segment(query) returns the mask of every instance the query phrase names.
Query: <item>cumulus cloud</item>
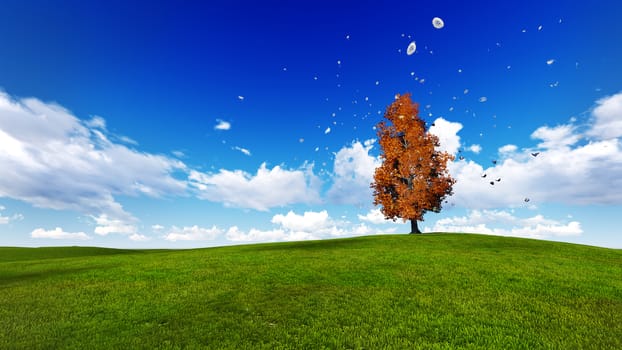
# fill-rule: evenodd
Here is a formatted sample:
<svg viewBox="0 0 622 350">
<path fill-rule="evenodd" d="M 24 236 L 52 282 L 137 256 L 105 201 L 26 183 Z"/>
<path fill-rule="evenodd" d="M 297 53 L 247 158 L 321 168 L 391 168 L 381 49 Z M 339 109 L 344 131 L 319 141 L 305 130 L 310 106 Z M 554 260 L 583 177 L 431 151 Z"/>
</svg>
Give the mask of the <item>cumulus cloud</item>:
<svg viewBox="0 0 622 350">
<path fill-rule="evenodd" d="M 380 166 L 381 162 L 380 159 L 369 154 L 369 151 L 373 148 L 374 140 L 367 140 L 362 144 L 358 141 L 353 142 L 350 146 L 344 147 L 335 154 L 333 170 L 333 186 L 328 190 L 327 195 L 330 201 L 339 204 L 352 204 L 360 206 L 367 206 L 371 205 L 371 199 L 373 195 L 370 185 L 373 180 L 373 175 L 376 167 Z"/>
<path fill-rule="evenodd" d="M 284 229 L 298 231 L 316 231 L 325 227 L 328 220 L 328 212 L 324 210 L 319 212 L 307 211 L 302 216 L 296 214 L 292 211 L 289 211 L 286 215 L 278 214 L 272 218 L 271 223 L 280 224 Z"/>
<path fill-rule="evenodd" d="M 396 223 L 392 220 L 387 220 L 384 215 L 381 211 L 380 209 L 376 208 L 377 209 L 372 209 L 365 215 L 357 215 L 359 220 L 367 222 L 374 224 L 385 224 Z"/>
<path fill-rule="evenodd" d="M 301 215 L 291 211 L 284 215 L 280 214 L 274 215 L 271 221 L 279 227 L 267 230 L 252 229 L 247 232 L 241 230 L 235 226 L 230 228 L 226 234 L 226 238 L 231 241 L 242 242 L 285 241 L 291 241 L 308 240 L 341 237 L 356 235 L 360 235 L 373 233 L 373 230 L 364 224 L 360 224 L 356 225 L 344 220 L 335 220 L 331 218 L 326 210 L 318 212 L 306 211 Z"/>
<path fill-rule="evenodd" d="M 518 147 L 515 145 L 510 144 L 502 146 L 498 149 L 499 153 L 503 155 L 512 153 L 517 151 Z"/>
<path fill-rule="evenodd" d="M 426 228 L 426 231 L 443 232 L 465 232 L 507 236 L 535 238 L 543 238 L 567 236 L 577 236 L 583 233 L 580 222 L 576 221 L 572 221 L 566 223 L 546 218 L 541 215 L 537 215 L 526 218 L 521 218 L 517 217 L 510 212 L 502 210 L 471 210 L 467 216 L 445 218 L 437 221 L 431 229 Z"/>
<path fill-rule="evenodd" d="M 228 122 L 223 120 L 217 119 L 217 123 L 214 127 L 215 130 L 230 130 L 231 126 L 232 125 Z"/>
<path fill-rule="evenodd" d="M 129 238 L 130 240 L 139 242 L 152 240 L 150 239 L 152 238 L 141 234 L 135 233 L 129 236 Z"/>
<path fill-rule="evenodd" d="M 37 207 L 61 210 L 73 210 L 95 216 L 105 215 L 110 218 L 125 220 L 131 219 L 131 215 L 125 212 L 114 196 L 121 195 L 138 195 L 159 196 L 185 193 L 186 183 L 173 177 L 172 172 L 187 169 L 183 163 L 167 157 L 139 152 L 111 140 L 106 130 L 105 120 L 99 116 L 83 122 L 61 106 L 31 98 L 15 100 L 5 93 L 0 93 L 0 163 L 3 169 L 0 179 L 0 197 L 9 197 L 29 203 Z"/>
<path fill-rule="evenodd" d="M 94 232 L 99 235 L 105 236 L 111 233 L 134 235 L 136 234 L 137 228 L 133 223 L 134 219 L 128 216 L 126 220 L 121 219 L 111 218 L 107 214 L 103 214 L 96 217 L 92 215 L 92 219 L 96 222 L 96 227 Z"/>
<path fill-rule="evenodd" d="M 552 202 L 583 205 L 596 204 L 622 204 L 622 151 L 619 139 L 594 142 L 572 148 L 557 148 L 541 150 L 537 157 L 531 156 L 529 150 L 517 153 L 495 166 L 485 168 L 474 162 L 455 162 L 449 165 L 450 173 L 458 180 L 454 187 L 454 194 L 450 200 L 457 205 L 475 209 L 522 205 L 524 198 L 531 198 L 533 203 L 544 202 Z M 489 181 L 498 178 L 502 180 L 490 186 Z M 556 148 L 559 143 L 551 146 Z M 486 174 L 486 178 L 481 177 Z"/>
<path fill-rule="evenodd" d="M 617 94 L 603 98 L 597 101 L 597 106 L 592 110 L 593 121 L 593 125 L 588 135 L 603 139 L 619 138 L 622 137 L 622 92 Z"/>
<path fill-rule="evenodd" d="M 385 227 L 379 230 L 364 223 L 354 223 L 344 219 L 338 220 L 332 218 L 326 210 L 318 211 L 306 211 L 300 215 L 291 210 L 284 214 L 277 214 L 272 217 L 271 222 L 275 227 L 265 229 L 251 228 L 247 230 L 241 229 L 237 226 L 232 226 L 227 229 L 222 229 L 216 226 L 205 228 L 195 225 L 195 226 L 179 228 L 174 225 L 164 237 L 167 241 L 215 241 L 223 238 L 231 242 L 257 243 L 262 242 L 296 241 L 357 236 L 364 235 L 395 232 L 397 227 Z"/>
<path fill-rule="evenodd" d="M 198 171 L 192 170 L 189 177 L 190 184 L 195 188 L 199 198 L 215 202 L 220 202 L 227 206 L 253 209 L 261 211 L 266 211 L 273 207 L 285 206 L 290 204 L 301 203 L 311 204 L 320 202 L 319 190 L 321 185 L 319 178 L 313 174 L 313 165 L 305 165 L 303 169 L 293 170 L 286 170 L 277 165 L 271 169 L 267 168 L 266 164 L 262 163 L 256 174 L 253 175 L 241 170 L 230 171 L 222 169 L 216 174 L 203 173 Z"/>
<path fill-rule="evenodd" d="M 262 230 L 252 228 L 247 232 L 241 231 L 238 227 L 234 226 L 229 229 L 226 234 L 226 238 L 230 241 L 237 242 L 266 242 L 289 241 L 295 241 L 317 239 L 317 237 L 311 234 L 299 232 L 300 233 L 288 232 L 282 229 Z"/>
<path fill-rule="evenodd" d="M 73 233 L 69 232 L 65 232 L 61 227 L 57 227 L 53 230 L 46 230 L 42 228 L 37 228 L 31 232 L 31 237 L 34 238 L 60 239 L 77 240 L 87 240 L 91 238 L 83 232 L 77 232 Z"/>
<path fill-rule="evenodd" d="M 181 228 L 174 226 L 171 229 L 168 233 L 164 238 L 170 241 L 200 241 L 213 240 L 224 232 L 215 226 L 212 226 L 212 228 L 204 228 L 194 225 L 195 226 Z"/>
<path fill-rule="evenodd" d="M 530 136 L 537 141 L 537 156 L 533 156 L 534 148 L 518 149 L 517 145 L 506 145 L 499 148 L 499 155 L 504 160 L 491 167 L 485 167 L 472 161 L 454 162 L 449 165 L 450 174 L 458 180 L 454 187 L 454 195 L 449 199 L 453 204 L 472 209 L 483 209 L 499 207 L 514 207 L 524 205 L 524 198 L 531 198 L 531 204 L 550 202 L 577 205 L 590 205 L 594 204 L 613 205 L 622 204 L 622 139 L 611 136 L 621 135 L 616 131 L 616 113 L 620 112 L 619 103 L 622 93 L 598 101 L 598 106 L 592 112 L 592 124 L 587 125 L 587 131 L 581 133 L 573 120 L 568 124 L 558 125 L 554 127 L 544 126 L 537 128 Z M 490 181 L 499 178 L 500 182 L 490 185 Z M 587 136 L 598 136 L 597 140 L 589 140 Z M 481 178 L 485 172 L 487 178 Z"/>
<path fill-rule="evenodd" d="M 481 152 L 482 148 L 479 144 L 472 144 L 468 149 L 472 152 L 476 154 L 479 154 Z"/>
<path fill-rule="evenodd" d="M 434 125 L 430 127 L 429 132 L 435 135 L 439 138 L 440 143 L 440 147 L 437 148 L 438 150 L 447 152 L 453 155 L 455 155 L 458 150 L 460 146 L 460 138 L 457 133 L 463 128 L 463 124 L 456 122 L 452 122 L 448 121 L 441 117 L 439 117 L 434 121 Z"/>
<path fill-rule="evenodd" d="M 551 149 L 565 149 L 579 141 L 581 136 L 575 133 L 574 126 L 567 124 L 565 125 L 560 125 L 552 128 L 545 126 L 540 127 L 532 133 L 531 138 L 538 139 L 544 141 L 538 144 L 538 148 Z"/>
</svg>

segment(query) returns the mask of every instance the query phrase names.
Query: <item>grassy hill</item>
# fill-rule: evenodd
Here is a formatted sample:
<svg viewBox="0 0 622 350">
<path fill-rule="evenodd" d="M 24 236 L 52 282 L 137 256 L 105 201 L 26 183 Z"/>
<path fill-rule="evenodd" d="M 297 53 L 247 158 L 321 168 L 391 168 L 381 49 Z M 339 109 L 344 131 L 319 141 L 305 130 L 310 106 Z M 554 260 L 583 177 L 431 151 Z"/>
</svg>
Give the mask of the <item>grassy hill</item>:
<svg viewBox="0 0 622 350">
<path fill-rule="evenodd" d="M 77 247 L 53 248 L 0 248 L 0 349 L 126 349 L 135 348 L 156 349 L 209 348 L 216 349 L 277 348 L 300 349 L 378 349 L 382 348 L 413 349 L 493 348 L 497 349 L 578 348 L 607 349 L 622 348 L 622 251 L 545 241 L 478 235 L 454 234 L 374 236 L 334 240 L 254 245 L 190 250 L 119 250 Z"/>
</svg>

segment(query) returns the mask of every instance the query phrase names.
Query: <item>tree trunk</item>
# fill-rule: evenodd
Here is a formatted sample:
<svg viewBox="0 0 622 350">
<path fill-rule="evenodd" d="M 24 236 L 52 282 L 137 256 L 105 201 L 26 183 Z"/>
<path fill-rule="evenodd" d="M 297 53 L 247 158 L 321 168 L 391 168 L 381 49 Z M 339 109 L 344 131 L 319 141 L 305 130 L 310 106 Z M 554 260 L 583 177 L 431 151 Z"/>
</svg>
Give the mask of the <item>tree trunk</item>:
<svg viewBox="0 0 622 350">
<path fill-rule="evenodd" d="M 421 232 L 418 227 L 418 221 L 414 219 L 412 219 L 410 220 L 411 224 L 411 230 L 410 234 L 421 234 Z"/>
</svg>

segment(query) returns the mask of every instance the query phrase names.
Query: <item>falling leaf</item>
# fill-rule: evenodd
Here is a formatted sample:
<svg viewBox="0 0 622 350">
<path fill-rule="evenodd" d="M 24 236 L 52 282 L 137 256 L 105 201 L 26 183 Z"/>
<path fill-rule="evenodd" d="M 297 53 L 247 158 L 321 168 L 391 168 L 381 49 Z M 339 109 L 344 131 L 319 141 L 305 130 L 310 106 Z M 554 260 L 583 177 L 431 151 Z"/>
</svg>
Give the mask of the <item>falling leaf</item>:
<svg viewBox="0 0 622 350">
<path fill-rule="evenodd" d="M 441 18 L 437 17 L 434 17 L 432 21 L 434 28 L 438 29 L 442 29 L 444 26 L 444 22 Z"/>
</svg>

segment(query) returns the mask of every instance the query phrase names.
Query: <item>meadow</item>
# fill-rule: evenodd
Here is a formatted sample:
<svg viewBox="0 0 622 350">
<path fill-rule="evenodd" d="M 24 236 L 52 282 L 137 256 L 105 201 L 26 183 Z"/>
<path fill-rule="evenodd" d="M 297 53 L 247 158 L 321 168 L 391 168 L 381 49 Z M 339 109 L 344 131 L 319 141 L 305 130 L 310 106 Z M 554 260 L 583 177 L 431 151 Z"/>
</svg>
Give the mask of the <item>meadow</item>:
<svg viewBox="0 0 622 350">
<path fill-rule="evenodd" d="M 332 240 L 261 244 L 187 250 L 123 250 L 83 247 L 39 248 L 0 248 L 0 349 L 425 349 L 622 349 L 622 250 L 609 249 L 547 241 L 469 234 L 426 234 L 422 235 L 381 235 Z"/>
</svg>

